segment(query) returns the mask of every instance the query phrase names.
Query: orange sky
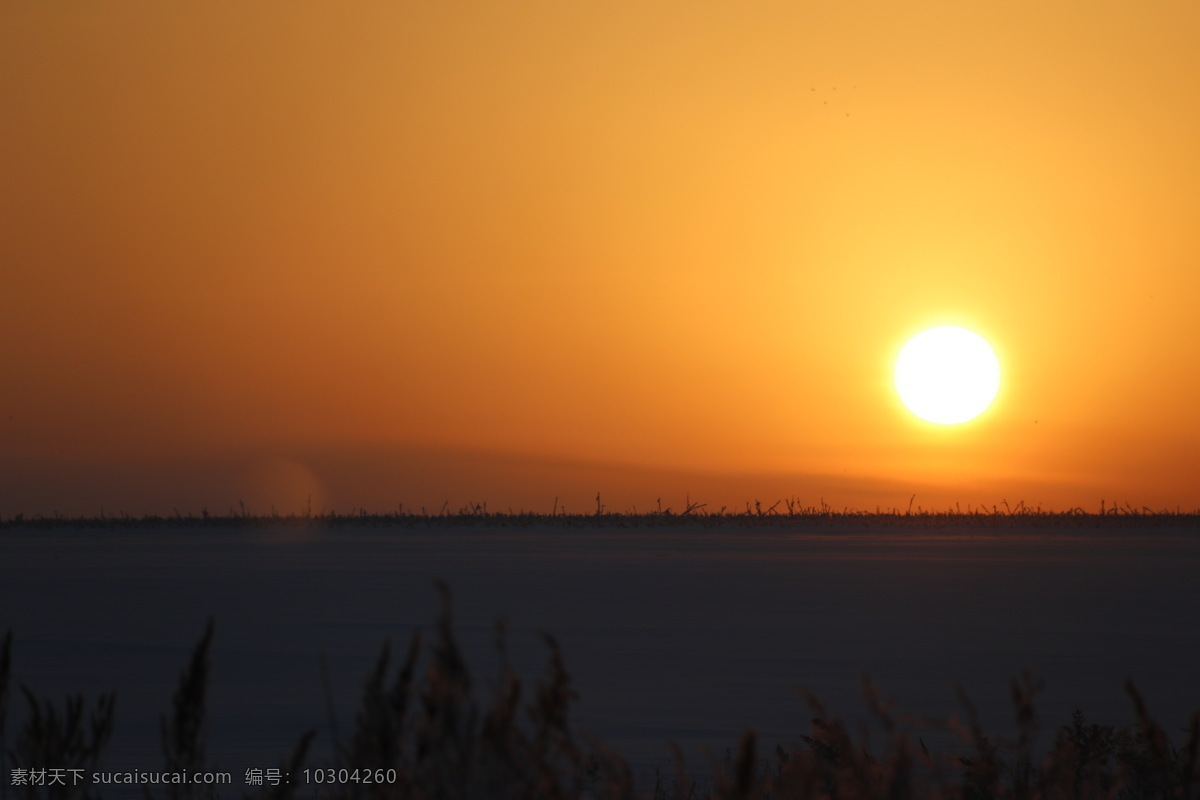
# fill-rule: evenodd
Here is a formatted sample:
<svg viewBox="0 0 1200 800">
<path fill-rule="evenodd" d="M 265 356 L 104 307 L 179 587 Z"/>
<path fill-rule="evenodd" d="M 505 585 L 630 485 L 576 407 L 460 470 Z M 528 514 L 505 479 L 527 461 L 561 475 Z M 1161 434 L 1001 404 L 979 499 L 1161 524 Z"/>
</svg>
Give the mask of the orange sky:
<svg viewBox="0 0 1200 800">
<path fill-rule="evenodd" d="M 1200 508 L 1200 104 L 1200 4 L 1169 0 L 1133 3 L 928 1 L 604 2 L 39 2 L 16 0 L 0 5 L 0 514 L 224 510 L 244 499 L 254 510 L 365 506 L 374 510 L 487 500 L 489 507 L 549 510 L 556 496 L 585 511 L 599 490 L 614 511 L 699 497 L 714 507 L 789 496 L 861 507 L 1012 502 L 1098 509 L 1100 499 L 1156 507 Z M 891 363 L 907 336 L 936 323 L 969 326 L 993 342 L 1005 372 L 998 401 L 978 420 L 949 429 L 922 422 L 901 408 L 890 380 Z"/>
</svg>

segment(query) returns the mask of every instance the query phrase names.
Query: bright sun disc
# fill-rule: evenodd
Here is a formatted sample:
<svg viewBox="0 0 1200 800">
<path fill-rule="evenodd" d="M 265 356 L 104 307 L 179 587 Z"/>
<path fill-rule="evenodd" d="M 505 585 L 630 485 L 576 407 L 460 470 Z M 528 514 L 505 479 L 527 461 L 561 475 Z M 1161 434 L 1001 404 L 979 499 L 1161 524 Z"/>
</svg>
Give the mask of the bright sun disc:
<svg viewBox="0 0 1200 800">
<path fill-rule="evenodd" d="M 970 331 L 956 327 L 941 327 L 927 330 L 911 338 L 901 351 L 895 365 L 894 380 L 901 399 L 906 407 L 916 415 L 930 422 L 948 425 L 967 421 L 979 415 L 990 405 L 997 393 L 1000 381 L 1000 366 L 995 354 L 985 339 Z"/>
</svg>

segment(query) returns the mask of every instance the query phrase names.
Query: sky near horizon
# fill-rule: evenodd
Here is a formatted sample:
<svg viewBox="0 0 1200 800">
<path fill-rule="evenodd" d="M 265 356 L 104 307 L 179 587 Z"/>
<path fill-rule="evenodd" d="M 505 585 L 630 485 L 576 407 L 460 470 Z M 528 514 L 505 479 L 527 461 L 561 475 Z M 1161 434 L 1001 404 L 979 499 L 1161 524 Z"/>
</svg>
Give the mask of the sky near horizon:
<svg viewBox="0 0 1200 800">
<path fill-rule="evenodd" d="M 698 498 L 713 508 L 784 497 L 858 507 L 1010 503 L 1097 509 L 1101 500 L 1157 508 L 1200 508 L 1200 104 L 1200 3 L 970 0 L 554 3 L 11 1 L 0 6 L 0 514 L 222 511 L 247 501 L 253 509 L 455 507 L 468 502 L 548 512 L 552 502 L 590 511 L 598 491 L 611 511 Z M 903 409 L 891 381 L 892 362 L 910 335 L 943 323 L 971 328 L 993 344 L 1003 368 L 1000 395 L 981 417 L 956 427 L 925 423 Z"/>
</svg>

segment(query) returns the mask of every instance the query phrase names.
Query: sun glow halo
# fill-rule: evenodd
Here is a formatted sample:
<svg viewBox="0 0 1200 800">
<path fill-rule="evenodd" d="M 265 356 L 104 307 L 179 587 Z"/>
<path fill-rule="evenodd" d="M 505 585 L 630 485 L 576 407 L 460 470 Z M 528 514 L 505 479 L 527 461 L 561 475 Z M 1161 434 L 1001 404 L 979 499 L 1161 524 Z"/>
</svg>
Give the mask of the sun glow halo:
<svg viewBox="0 0 1200 800">
<path fill-rule="evenodd" d="M 894 379 L 897 390 L 904 405 L 917 416 L 934 423 L 949 425 L 965 422 L 981 414 L 992 402 L 998 392 L 1000 380 L 1000 366 L 994 351 L 982 337 L 963 328 L 946 326 L 926 330 L 910 339 L 901 351 L 895 365 Z"/>
</svg>

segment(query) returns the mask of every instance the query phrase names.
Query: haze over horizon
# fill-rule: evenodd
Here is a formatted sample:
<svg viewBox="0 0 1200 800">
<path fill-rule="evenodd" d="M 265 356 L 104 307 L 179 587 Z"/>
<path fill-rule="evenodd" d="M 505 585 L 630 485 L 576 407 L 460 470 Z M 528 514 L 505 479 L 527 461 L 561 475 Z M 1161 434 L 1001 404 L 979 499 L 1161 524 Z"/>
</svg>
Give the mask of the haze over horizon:
<svg viewBox="0 0 1200 800">
<path fill-rule="evenodd" d="M 1156 0 L 1135 6 L 1003 2 L 710 3 L 477 5 L 183 2 L 17 3 L 0 7 L 0 367 L 0 515 L 222 512 L 244 500 L 253 510 L 440 508 L 481 501 L 498 510 L 593 509 L 596 492 L 616 512 L 694 498 L 714 508 L 785 498 L 859 508 L 1010 503 L 1095 510 L 1101 501 L 1157 509 L 1200 509 L 1200 316 L 1200 254 L 1195 187 L 1200 180 L 1200 6 Z M 961 325 L 982 334 L 996 350 L 1003 374 L 997 401 L 976 420 L 951 427 L 925 423 L 904 410 L 891 383 L 891 366 L 908 336 L 933 325 Z"/>
</svg>

